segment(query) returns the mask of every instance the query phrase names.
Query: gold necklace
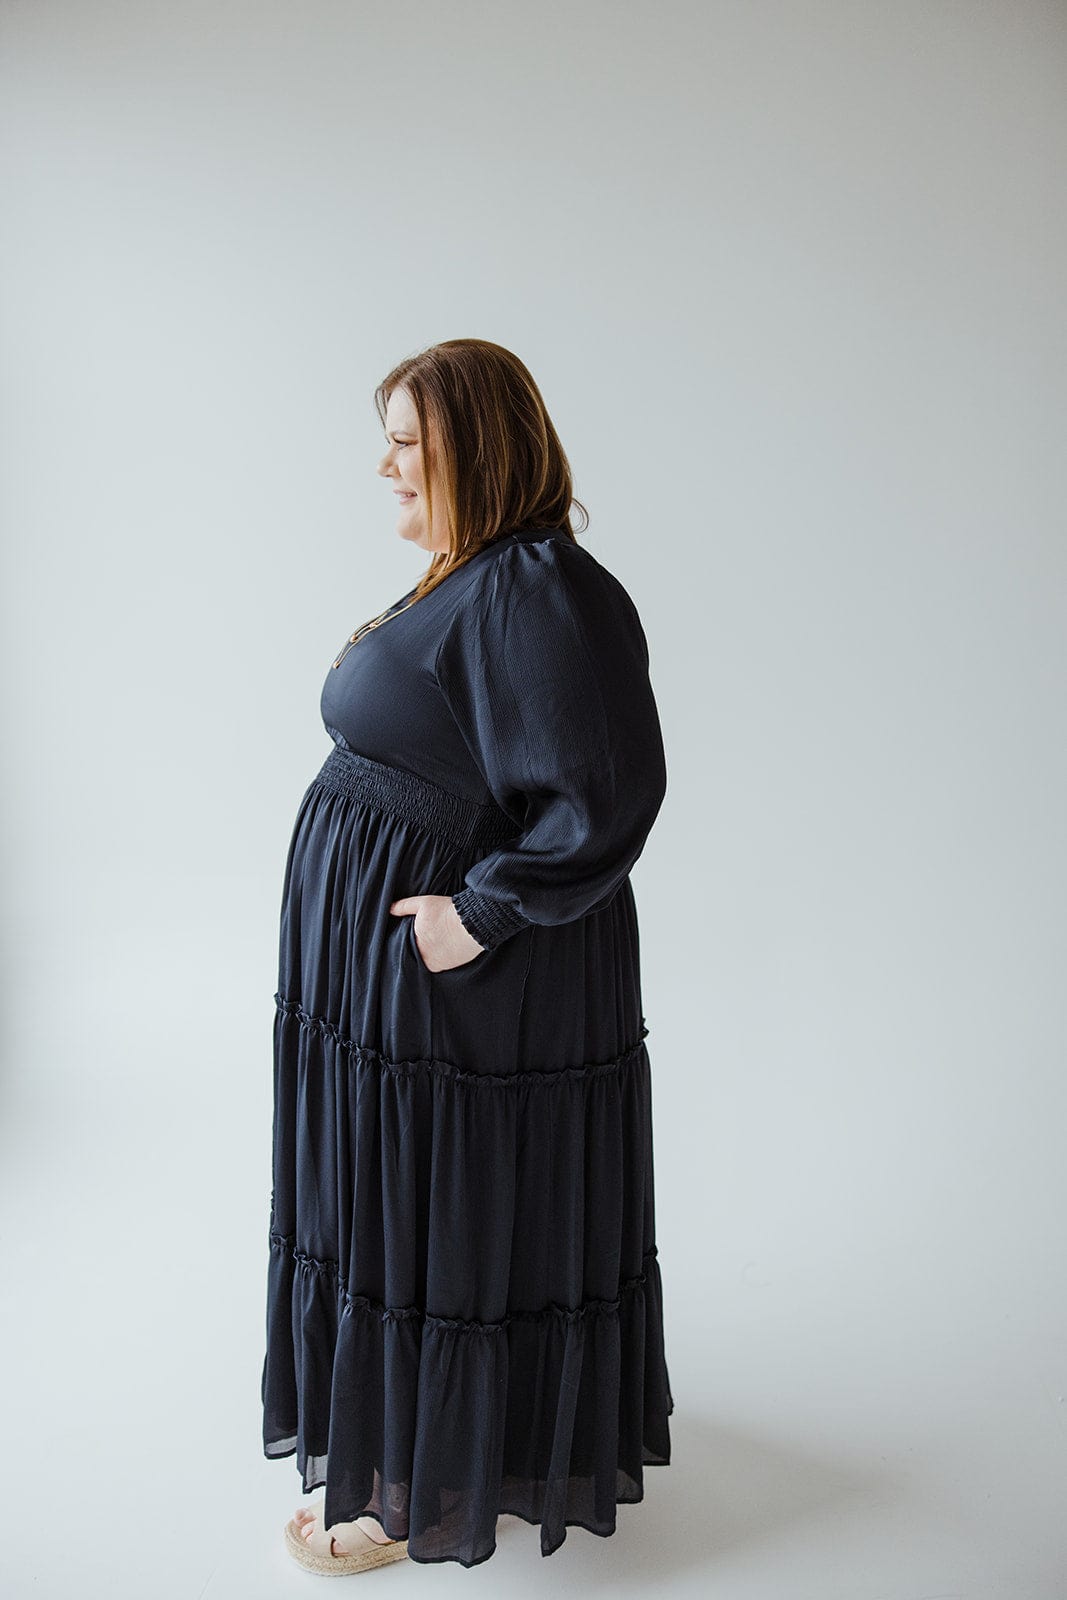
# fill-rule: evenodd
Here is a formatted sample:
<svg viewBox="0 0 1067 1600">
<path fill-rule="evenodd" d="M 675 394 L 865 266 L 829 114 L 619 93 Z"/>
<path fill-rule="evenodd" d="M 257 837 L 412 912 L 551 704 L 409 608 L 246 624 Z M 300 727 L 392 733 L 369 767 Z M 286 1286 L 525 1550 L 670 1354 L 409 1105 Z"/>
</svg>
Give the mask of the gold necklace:
<svg viewBox="0 0 1067 1600">
<path fill-rule="evenodd" d="M 408 608 L 416 602 L 414 597 L 395 609 L 388 608 L 383 612 L 362 625 L 351 635 L 337 658 L 332 664 L 333 668 L 339 667 L 350 649 L 356 643 L 368 633 Z"/>
</svg>

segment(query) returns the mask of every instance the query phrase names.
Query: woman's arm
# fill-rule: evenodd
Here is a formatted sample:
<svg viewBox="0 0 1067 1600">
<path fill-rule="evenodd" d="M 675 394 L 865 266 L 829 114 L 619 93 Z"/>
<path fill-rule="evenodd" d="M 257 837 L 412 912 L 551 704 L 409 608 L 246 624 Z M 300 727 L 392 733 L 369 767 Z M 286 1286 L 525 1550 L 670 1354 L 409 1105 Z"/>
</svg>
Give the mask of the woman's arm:
<svg viewBox="0 0 1067 1600">
<path fill-rule="evenodd" d="M 452 618 L 436 657 L 436 679 L 495 801 L 522 824 L 521 834 L 472 865 L 452 900 L 462 923 L 482 947 L 490 950 L 528 924 L 568 923 L 608 903 L 640 855 L 666 793 L 666 766 L 659 719 L 649 677 L 648 646 L 635 606 L 620 582 L 583 549 L 553 539 L 518 543 L 501 552 Z"/>
</svg>

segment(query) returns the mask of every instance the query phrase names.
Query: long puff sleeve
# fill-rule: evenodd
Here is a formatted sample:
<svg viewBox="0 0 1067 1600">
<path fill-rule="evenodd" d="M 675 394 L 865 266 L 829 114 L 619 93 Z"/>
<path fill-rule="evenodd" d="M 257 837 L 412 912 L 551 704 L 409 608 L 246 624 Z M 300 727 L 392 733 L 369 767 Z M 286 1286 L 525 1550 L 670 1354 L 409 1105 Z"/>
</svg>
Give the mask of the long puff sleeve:
<svg viewBox="0 0 1067 1600">
<path fill-rule="evenodd" d="M 587 551 L 558 538 L 515 544 L 501 553 L 449 622 L 434 664 L 439 686 L 494 799 L 522 831 L 473 865 L 452 900 L 466 929 L 488 951 L 525 926 L 563 924 L 607 905 L 639 857 L 666 794 L 666 766 L 659 719 L 649 677 L 648 646 L 635 606 L 622 584 Z"/>
</svg>

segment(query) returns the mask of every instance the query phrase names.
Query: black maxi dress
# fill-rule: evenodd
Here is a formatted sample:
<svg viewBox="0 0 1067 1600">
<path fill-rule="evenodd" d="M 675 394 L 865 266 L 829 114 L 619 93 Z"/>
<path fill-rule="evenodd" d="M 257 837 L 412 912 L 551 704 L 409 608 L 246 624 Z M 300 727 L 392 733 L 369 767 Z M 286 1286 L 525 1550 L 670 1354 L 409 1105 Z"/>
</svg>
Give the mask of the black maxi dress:
<svg viewBox="0 0 1067 1600">
<path fill-rule="evenodd" d="M 284 873 L 274 1024 L 274 1107 L 265 1354 L 261 1386 L 264 1455 L 296 1458 L 305 1494 L 325 1484 L 324 1526 L 372 1514 L 416 1562 L 480 1563 L 493 1555 L 499 1513 L 540 1525 L 541 1555 L 554 1553 L 573 1524 L 605 1537 L 616 1530 L 616 1505 L 643 1499 L 643 1467 L 670 1463 L 670 1396 L 655 1229 L 650 1065 L 641 995 L 637 912 L 629 876 L 667 791 L 665 761 L 642 624 L 625 587 L 563 528 L 506 530 L 424 597 L 348 647 L 326 676 L 320 710 L 334 747 L 300 801 Z M 412 916 L 389 913 L 396 898 L 447 893 L 483 952 L 457 968 L 433 973 L 421 959 Z"/>
</svg>

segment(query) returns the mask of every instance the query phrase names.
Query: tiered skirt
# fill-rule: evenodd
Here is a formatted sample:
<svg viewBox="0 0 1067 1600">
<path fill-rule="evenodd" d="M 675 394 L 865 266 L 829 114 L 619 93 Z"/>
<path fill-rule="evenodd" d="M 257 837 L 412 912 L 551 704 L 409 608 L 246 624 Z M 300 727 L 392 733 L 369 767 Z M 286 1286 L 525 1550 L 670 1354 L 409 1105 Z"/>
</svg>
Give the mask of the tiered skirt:
<svg viewBox="0 0 1067 1600">
<path fill-rule="evenodd" d="M 515 831 L 504 812 L 452 794 L 417 774 L 355 753 L 340 742 L 303 794 L 284 872 L 274 1025 L 274 1106 L 266 1342 L 261 1388 L 265 1455 L 295 1458 L 305 1493 L 325 1485 L 325 1525 L 373 1514 L 415 1561 L 476 1564 L 492 1556 L 501 1512 L 539 1525 L 542 1555 L 558 1549 L 570 1524 L 611 1535 L 618 1504 L 643 1499 L 643 1467 L 669 1463 L 671 1396 L 664 1350 L 662 1288 L 655 1236 L 651 1080 L 641 999 L 636 909 L 628 878 L 605 907 L 569 924 L 528 927 L 459 968 L 430 972 L 414 940 L 414 916 L 390 914 L 390 903 L 410 895 L 456 893 L 469 867 Z"/>
</svg>

